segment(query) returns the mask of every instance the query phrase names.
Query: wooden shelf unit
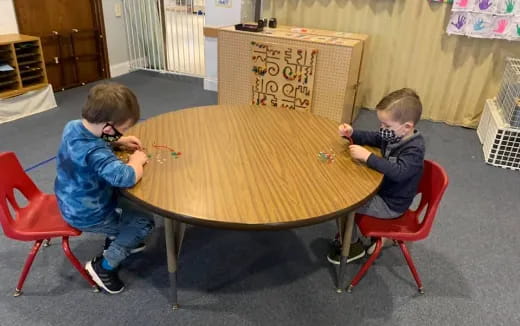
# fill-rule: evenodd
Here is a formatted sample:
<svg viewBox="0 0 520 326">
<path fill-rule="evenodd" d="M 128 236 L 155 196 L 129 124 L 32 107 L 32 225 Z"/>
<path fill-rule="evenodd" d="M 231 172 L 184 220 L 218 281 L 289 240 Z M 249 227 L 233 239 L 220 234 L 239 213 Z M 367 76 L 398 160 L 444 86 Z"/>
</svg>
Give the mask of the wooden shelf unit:
<svg viewBox="0 0 520 326">
<path fill-rule="evenodd" d="M 5 35 L 0 35 L 0 64 L 7 64 L 15 70 L 9 71 L 0 71 L 0 98 L 6 98 L 19 95 L 29 91 L 45 87 L 48 83 L 43 54 L 40 39 L 37 37 L 19 34 L 9 34 Z"/>
</svg>

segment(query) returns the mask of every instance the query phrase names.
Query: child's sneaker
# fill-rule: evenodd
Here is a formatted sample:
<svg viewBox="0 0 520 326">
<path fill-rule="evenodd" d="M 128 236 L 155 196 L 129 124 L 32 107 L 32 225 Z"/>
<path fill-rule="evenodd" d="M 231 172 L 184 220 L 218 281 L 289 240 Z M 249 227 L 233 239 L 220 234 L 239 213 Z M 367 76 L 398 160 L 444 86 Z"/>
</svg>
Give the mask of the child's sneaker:
<svg viewBox="0 0 520 326">
<path fill-rule="evenodd" d="M 122 292 L 124 289 L 124 284 L 119 278 L 118 273 L 118 269 L 111 270 L 107 270 L 103 268 L 101 264 L 102 260 L 102 257 L 96 257 L 91 261 L 86 264 L 85 268 L 92 278 L 97 285 L 102 288 L 107 292 L 111 294 L 116 294 Z"/>
<path fill-rule="evenodd" d="M 382 249 L 389 247 L 395 244 L 393 240 L 388 238 L 384 238 L 383 236 L 382 241 Z M 372 255 L 375 250 L 376 245 L 376 241 L 374 241 L 368 248 L 366 252 L 367 252 L 368 255 Z"/>
<path fill-rule="evenodd" d="M 340 264 L 341 254 L 341 245 L 340 241 L 336 239 L 331 242 L 330 246 L 330 250 L 327 256 L 327 259 L 330 263 L 338 265 Z M 347 259 L 347 263 L 350 263 L 356 260 L 363 258 L 365 255 L 365 251 L 361 241 L 358 240 L 356 243 L 351 243 L 350 248 L 349 255 Z"/>
<path fill-rule="evenodd" d="M 143 251 L 146 247 L 145 243 L 144 242 L 140 242 L 137 247 L 130 250 L 129 253 L 131 254 L 135 254 Z M 105 240 L 104 248 L 103 253 L 104 254 L 105 252 L 109 247 L 111 243 L 115 238 L 113 239 L 109 237 L 108 236 Z"/>
</svg>

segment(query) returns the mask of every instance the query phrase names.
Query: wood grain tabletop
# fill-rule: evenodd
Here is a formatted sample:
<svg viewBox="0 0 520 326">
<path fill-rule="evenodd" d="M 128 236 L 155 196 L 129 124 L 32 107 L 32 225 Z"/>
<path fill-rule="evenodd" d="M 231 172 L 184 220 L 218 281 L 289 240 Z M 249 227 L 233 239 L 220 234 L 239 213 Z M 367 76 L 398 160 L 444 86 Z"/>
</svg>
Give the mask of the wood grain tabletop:
<svg viewBox="0 0 520 326">
<path fill-rule="evenodd" d="M 127 133 L 140 138 L 149 156 L 149 162 L 145 167 L 143 179 L 134 187 L 124 191 L 125 195 L 158 214 L 192 224 L 226 228 L 251 229 L 274 229 L 308 225 L 339 217 L 361 204 L 376 192 L 382 180 L 382 175 L 353 160 L 348 151 L 348 142 L 338 136 L 337 123 L 308 113 L 276 108 L 243 105 L 239 106 L 218 105 L 180 110 L 157 116 L 138 124 Z M 335 157 L 333 162 L 317 157 L 321 151 Z M 373 152 L 379 154 L 378 149 L 370 148 Z"/>
</svg>

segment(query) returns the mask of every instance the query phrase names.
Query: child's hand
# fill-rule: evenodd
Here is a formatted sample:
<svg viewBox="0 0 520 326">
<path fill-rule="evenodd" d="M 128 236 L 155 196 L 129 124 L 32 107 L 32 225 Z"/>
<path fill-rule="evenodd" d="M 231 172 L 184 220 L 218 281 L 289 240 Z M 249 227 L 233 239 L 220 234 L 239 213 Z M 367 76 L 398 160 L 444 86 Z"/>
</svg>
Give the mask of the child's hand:
<svg viewBox="0 0 520 326">
<path fill-rule="evenodd" d="M 353 158 L 362 162 L 367 162 L 368 159 L 372 153 L 363 147 L 358 145 L 350 145 L 349 147 L 350 153 L 352 157 Z"/>
<path fill-rule="evenodd" d="M 142 150 L 142 144 L 140 140 L 137 137 L 133 136 L 123 136 L 116 142 L 115 143 L 116 145 L 123 146 L 125 149 L 134 151 L 135 150 Z"/>
<path fill-rule="evenodd" d="M 129 156 L 129 163 L 135 163 L 140 165 L 143 166 L 147 163 L 148 159 L 147 155 L 143 151 L 137 150 Z"/>
<path fill-rule="evenodd" d="M 338 128 L 338 131 L 340 135 L 340 136 L 349 137 L 351 136 L 353 132 L 353 128 L 349 124 L 343 123 L 345 124 L 341 124 Z"/>
</svg>

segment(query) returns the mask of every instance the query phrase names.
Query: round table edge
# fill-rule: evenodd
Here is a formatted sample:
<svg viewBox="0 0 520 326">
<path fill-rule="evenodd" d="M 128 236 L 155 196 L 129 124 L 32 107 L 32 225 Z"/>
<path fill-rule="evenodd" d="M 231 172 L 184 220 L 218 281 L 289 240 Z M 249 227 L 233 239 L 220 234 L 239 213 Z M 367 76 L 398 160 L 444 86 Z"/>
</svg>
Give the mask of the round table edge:
<svg viewBox="0 0 520 326">
<path fill-rule="evenodd" d="M 381 186 L 382 180 L 381 181 L 371 194 L 361 201 L 356 204 L 340 210 L 327 214 L 296 221 L 276 223 L 251 224 L 230 222 L 226 222 L 207 220 L 172 212 L 152 205 L 134 195 L 126 189 L 121 189 L 121 194 L 128 199 L 142 207 L 152 212 L 165 218 L 173 219 L 186 224 L 219 229 L 242 230 L 281 230 L 308 226 L 325 222 L 332 219 L 336 219 L 345 216 L 352 211 L 360 207 L 376 194 Z"/>
</svg>

